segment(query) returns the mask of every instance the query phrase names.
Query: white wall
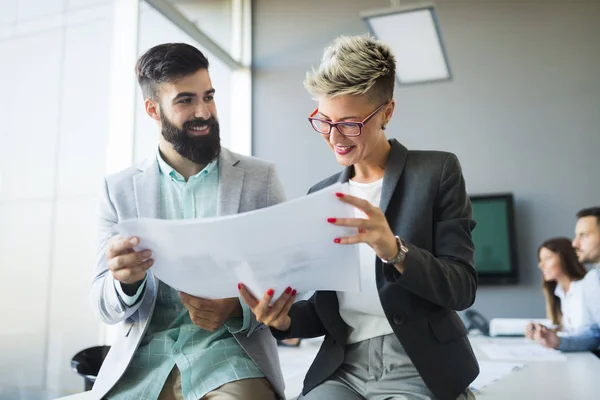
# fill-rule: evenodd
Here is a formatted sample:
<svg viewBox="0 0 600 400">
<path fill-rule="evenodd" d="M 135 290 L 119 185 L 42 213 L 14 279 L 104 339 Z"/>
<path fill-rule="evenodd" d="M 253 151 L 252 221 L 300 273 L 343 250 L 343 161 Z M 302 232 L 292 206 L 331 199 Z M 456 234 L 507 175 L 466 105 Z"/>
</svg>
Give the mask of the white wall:
<svg viewBox="0 0 600 400">
<path fill-rule="evenodd" d="M 597 182 L 598 161 L 600 145 L 600 49 L 600 0 L 561 1 L 547 0 L 436 0 L 442 32 L 454 75 L 452 82 L 397 88 L 395 115 L 386 132 L 412 149 L 436 149 L 456 152 L 462 164 L 469 193 L 512 191 L 515 195 L 521 285 L 479 288 L 474 307 L 488 316 L 543 316 L 544 310 L 535 250 L 542 241 L 552 236 L 572 236 L 577 209 L 600 203 L 600 186 Z M 325 46 L 338 35 L 363 33 L 367 30 L 358 13 L 390 6 L 387 0 L 308 0 L 300 2 L 256 0 L 254 10 L 254 154 L 277 162 L 288 197 L 302 196 L 314 183 L 341 169 L 319 135 L 311 129 L 306 119 L 315 106 L 301 84 L 308 69 L 318 64 Z"/>
<path fill-rule="evenodd" d="M 95 256 L 97 189 L 104 174 L 107 119 L 112 0 L 0 0 L 0 84 L 3 94 L 0 99 L 0 275 L 0 398 L 36 398 L 46 384 L 51 394 L 81 391 L 84 381 L 70 370 L 70 359 L 77 351 L 98 343 L 99 322 L 91 313 L 87 296 Z"/>
<path fill-rule="evenodd" d="M 3 90 L 0 102 L 0 275 L 0 399 L 26 398 L 30 399 L 49 398 L 83 390 L 83 379 L 70 370 L 70 357 L 84 348 L 100 344 L 105 332 L 89 307 L 88 294 L 96 252 L 98 191 L 106 170 L 113 11 L 120 0 L 0 0 L 0 86 Z M 139 56 L 152 45 L 173 41 L 194 42 L 153 9 L 142 2 L 139 29 Z M 231 2 L 214 0 L 200 7 L 184 2 L 186 12 L 199 14 L 197 21 L 206 26 L 207 33 L 219 36 L 217 41 L 224 45 L 231 40 Z M 215 89 L 224 146 L 231 146 L 231 70 L 207 52 L 211 65 L 211 76 Z M 137 90 L 134 160 L 154 154 L 158 130 L 143 110 L 141 95 Z"/>
</svg>

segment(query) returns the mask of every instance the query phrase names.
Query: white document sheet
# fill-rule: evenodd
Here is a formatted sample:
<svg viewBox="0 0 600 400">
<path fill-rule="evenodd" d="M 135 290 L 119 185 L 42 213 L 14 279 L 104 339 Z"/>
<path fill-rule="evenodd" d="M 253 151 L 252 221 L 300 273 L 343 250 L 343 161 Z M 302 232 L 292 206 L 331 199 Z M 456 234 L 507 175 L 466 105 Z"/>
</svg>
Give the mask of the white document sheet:
<svg viewBox="0 0 600 400">
<path fill-rule="evenodd" d="M 536 361 L 540 360 L 547 361 L 567 361 L 566 355 L 557 350 L 545 348 L 535 342 L 528 339 L 493 339 L 488 342 L 479 345 L 480 350 L 484 352 L 491 360 L 527 360 Z"/>
<path fill-rule="evenodd" d="M 354 218 L 354 207 L 341 202 L 335 195 L 335 191 L 348 193 L 346 184 L 336 184 L 318 192 L 267 208 L 230 216 L 189 220 L 136 219 L 120 222 L 115 229 L 123 236 L 136 236 L 140 238 L 138 249 L 151 249 L 155 262 L 151 269 L 156 277 L 175 289 L 198 297 L 215 299 L 238 296 L 237 283 L 244 283 L 259 300 L 269 288 L 275 289 L 275 299 L 289 286 L 300 292 L 314 290 L 360 291 L 358 246 L 354 245 L 340 245 L 333 242 L 334 238 L 355 235 L 358 229 L 340 227 L 327 223 L 327 217 Z"/>
<path fill-rule="evenodd" d="M 507 362 L 489 361 L 479 361 L 480 373 L 470 386 L 473 391 L 478 391 L 492 383 L 503 378 L 513 371 L 523 368 L 524 364 Z"/>
</svg>

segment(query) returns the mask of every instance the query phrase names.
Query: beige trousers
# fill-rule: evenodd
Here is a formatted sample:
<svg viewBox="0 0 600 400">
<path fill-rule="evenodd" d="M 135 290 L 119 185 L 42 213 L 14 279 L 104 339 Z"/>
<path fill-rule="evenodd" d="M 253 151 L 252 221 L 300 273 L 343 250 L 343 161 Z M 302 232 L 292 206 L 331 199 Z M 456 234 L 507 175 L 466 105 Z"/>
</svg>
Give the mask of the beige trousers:
<svg viewBox="0 0 600 400">
<path fill-rule="evenodd" d="M 276 396 L 269 382 L 264 378 L 254 378 L 250 379 L 244 379 L 231 382 L 223 385 L 207 394 L 199 400 L 276 400 Z M 181 376 L 177 367 L 174 367 L 172 371 L 169 375 L 157 400 L 184 400 L 181 388 Z"/>
</svg>

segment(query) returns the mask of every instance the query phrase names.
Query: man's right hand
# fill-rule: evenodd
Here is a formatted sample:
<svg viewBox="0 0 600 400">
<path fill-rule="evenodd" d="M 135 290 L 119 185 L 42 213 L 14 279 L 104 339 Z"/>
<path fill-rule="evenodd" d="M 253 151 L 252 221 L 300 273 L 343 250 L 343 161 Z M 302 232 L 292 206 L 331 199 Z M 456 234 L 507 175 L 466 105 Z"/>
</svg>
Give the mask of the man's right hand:
<svg viewBox="0 0 600 400">
<path fill-rule="evenodd" d="M 534 322 L 529 322 L 531 323 L 528 323 L 525 329 L 525 337 L 529 339 L 534 340 L 535 326 Z"/>
<path fill-rule="evenodd" d="M 150 250 L 143 250 L 136 252 L 133 248 L 139 244 L 139 238 L 135 237 L 124 238 L 120 235 L 116 235 L 109 240 L 106 256 L 107 260 L 107 266 L 114 278 L 124 284 L 134 284 L 143 280 L 147 269 L 153 265 L 154 260 L 150 258 L 152 254 Z"/>
<path fill-rule="evenodd" d="M 543 347 L 555 349 L 559 348 L 560 342 L 560 338 L 557 333 L 553 331 L 548 329 L 544 326 L 535 322 L 534 327 L 534 333 L 533 337 L 535 341 L 542 345 Z"/>
</svg>

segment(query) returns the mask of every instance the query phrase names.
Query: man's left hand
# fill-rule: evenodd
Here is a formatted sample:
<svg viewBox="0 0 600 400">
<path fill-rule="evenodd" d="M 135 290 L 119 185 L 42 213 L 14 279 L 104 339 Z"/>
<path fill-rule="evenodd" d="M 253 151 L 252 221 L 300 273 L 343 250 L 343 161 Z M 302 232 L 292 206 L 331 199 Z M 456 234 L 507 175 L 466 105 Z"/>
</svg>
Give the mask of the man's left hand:
<svg viewBox="0 0 600 400">
<path fill-rule="evenodd" d="M 179 292 L 179 296 L 187 310 L 193 323 L 200 328 L 208 331 L 213 332 L 222 327 L 227 320 L 233 317 L 243 317 L 243 312 L 238 298 L 231 298 L 211 300 L 192 296 L 183 292 Z"/>
</svg>

